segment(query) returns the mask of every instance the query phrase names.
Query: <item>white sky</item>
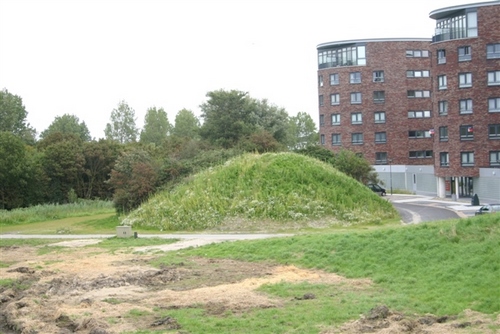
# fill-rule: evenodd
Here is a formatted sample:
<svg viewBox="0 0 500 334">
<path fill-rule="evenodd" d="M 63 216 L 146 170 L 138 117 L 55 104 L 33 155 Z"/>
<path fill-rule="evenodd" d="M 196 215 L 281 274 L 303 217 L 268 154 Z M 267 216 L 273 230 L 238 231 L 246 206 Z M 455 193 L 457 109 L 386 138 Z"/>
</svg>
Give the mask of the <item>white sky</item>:
<svg viewBox="0 0 500 334">
<path fill-rule="evenodd" d="M 230 1 L 202 0 L 59 0 L 0 0 L 0 88 L 21 97 L 28 112 L 28 122 L 40 133 L 50 125 L 56 116 L 73 114 L 86 123 L 93 138 L 102 138 L 112 110 L 124 99 L 135 111 L 138 126 L 142 128 L 145 112 L 151 106 L 164 107 L 172 124 L 178 111 L 185 107 L 200 116 L 199 106 L 206 101 L 206 93 L 218 89 L 247 91 L 251 97 L 259 99 L 267 98 L 269 102 L 285 109 L 292 116 L 302 111 L 309 113 L 317 123 L 317 45 L 325 42 L 373 38 L 432 38 L 435 22 L 427 15 L 433 10 L 456 5 L 481 2 L 472 0 L 348 0 L 344 1 L 298 0 L 234 0 Z"/>
</svg>

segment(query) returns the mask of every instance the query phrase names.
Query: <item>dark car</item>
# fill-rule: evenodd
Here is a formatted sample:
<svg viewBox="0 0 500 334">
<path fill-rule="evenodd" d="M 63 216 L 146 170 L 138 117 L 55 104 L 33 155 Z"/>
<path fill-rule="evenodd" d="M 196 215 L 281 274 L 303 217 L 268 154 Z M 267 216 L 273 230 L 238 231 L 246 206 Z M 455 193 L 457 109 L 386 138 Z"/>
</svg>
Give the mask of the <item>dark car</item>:
<svg viewBox="0 0 500 334">
<path fill-rule="evenodd" d="M 377 184 L 367 184 L 368 188 L 369 188 L 373 191 L 380 194 L 381 196 L 385 196 L 386 194 L 386 190 L 387 189 L 383 188 Z"/>
<path fill-rule="evenodd" d="M 500 204 L 486 204 L 488 205 L 483 205 L 480 209 L 475 212 L 475 215 L 479 215 L 492 213 L 496 213 L 500 212 Z"/>
</svg>

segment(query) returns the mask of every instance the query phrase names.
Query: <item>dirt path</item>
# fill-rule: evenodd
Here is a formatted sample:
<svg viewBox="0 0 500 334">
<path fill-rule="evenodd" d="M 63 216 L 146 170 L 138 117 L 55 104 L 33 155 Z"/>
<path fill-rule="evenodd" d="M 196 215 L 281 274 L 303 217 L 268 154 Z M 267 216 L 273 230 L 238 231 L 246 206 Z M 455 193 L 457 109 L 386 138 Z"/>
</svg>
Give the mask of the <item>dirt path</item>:
<svg viewBox="0 0 500 334">
<path fill-rule="evenodd" d="M 68 247 L 63 250 L 40 255 L 36 247 L 3 247 L 0 251 L 2 261 L 11 264 L 6 268 L 0 268 L 0 278 L 17 280 L 16 288 L 0 290 L 0 325 L 0 332 L 11 333 L 69 333 L 73 332 L 94 334 L 117 333 L 149 328 L 153 330 L 181 329 L 181 325 L 174 319 L 155 319 L 151 311 L 155 308 L 167 308 L 204 307 L 206 314 L 221 315 L 229 310 L 238 313 L 257 307 L 265 308 L 282 307 L 283 301 L 255 291 L 263 284 L 282 282 L 303 282 L 346 285 L 354 289 L 363 289 L 371 285 L 370 280 L 349 280 L 338 275 L 317 271 L 301 269 L 293 266 L 273 266 L 263 263 L 250 263 L 231 260 L 193 259 L 192 263 L 169 265 L 158 269 L 149 265 L 149 261 L 158 256 L 157 252 L 192 246 L 192 241 L 185 241 L 175 244 L 137 249 L 134 253 L 109 252 L 89 245 L 100 240 L 87 239 L 68 241 L 57 245 Z M 374 310 L 375 315 L 346 324 L 340 329 L 326 330 L 322 333 L 358 333 L 368 331 L 374 333 L 398 333 L 402 330 L 413 333 L 463 333 L 473 327 L 477 332 L 488 333 L 488 324 L 500 325 L 500 320 L 493 322 L 482 315 L 470 312 L 470 323 L 464 329 L 452 326 L 455 322 L 439 320 L 430 316 L 424 320 L 410 320 L 389 310 Z M 125 317 L 132 310 L 146 314 L 139 317 Z"/>
</svg>

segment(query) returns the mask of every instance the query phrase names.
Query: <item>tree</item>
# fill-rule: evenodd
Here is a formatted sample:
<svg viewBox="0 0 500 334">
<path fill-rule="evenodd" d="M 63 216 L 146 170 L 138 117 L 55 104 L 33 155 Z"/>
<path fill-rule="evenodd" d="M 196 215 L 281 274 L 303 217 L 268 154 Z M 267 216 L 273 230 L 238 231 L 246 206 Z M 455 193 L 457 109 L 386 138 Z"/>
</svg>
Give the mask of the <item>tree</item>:
<svg viewBox="0 0 500 334">
<path fill-rule="evenodd" d="M 22 185 L 26 182 L 27 173 L 25 168 L 26 164 L 26 156 L 25 145 L 19 137 L 9 132 L 3 131 L 0 134 L 0 209 L 12 209 L 22 206 L 23 202 L 22 195 L 20 190 Z"/>
<path fill-rule="evenodd" d="M 106 139 L 110 140 L 114 140 L 120 143 L 124 143 L 135 142 L 138 134 L 138 129 L 136 128 L 136 124 L 135 111 L 124 101 L 119 101 L 118 108 L 113 110 L 110 117 L 111 123 L 107 123 L 105 130 L 105 135 Z"/>
<path fill-rule="evenodd" d="M 219 90 L 207 93 L 208 101 L 201 105 L 202 115 L 204 121 L 201 127 L 200 132 L 202 138 L 226 148 L 233 147 L 238 141 L 254 132 L 257 124 L 256 107 L 254 101 L 247 96 L 247 93 L 234 90 L 229 91 Z"/>
<path fill-rule="evenodd" d="M 158 179 L 158 170 L 157 166 L 149 154 L 145 150 L 137 149 L 123 154 L 117 161 L 111 173 L 111 177 L 109 181 L 114 190 L 113 202 L 117 211 L 121 213 L 126 213 L 138 207 L 143 202 L 156 190 Z"/>
<path fill-rule="evenodd" d="M 111 186 L 107 181 L 109 180 L 111 172 L 120 153 L 121 146 L 115 142 L 102 139 L 97 142 L 95 141 L 83 143 L 83 153 L 85 161 L 82 177 L 83 191 L 82 197 L 89 199 L 97 198 L 104 199 L 111 199 L 113 194 Z"/>
<path fill-rule="evenodd" d="M 80 122 L 79 118 L 74 115 L 65 114 L 62 116 L 57 116 L 47 129 L 42 132 L 40 136 L 42 139 L 53 133 L 58 132 L 65 134 L 73 134 L 79 137 L 83 141 L 87 142 L 92 139 L 88 128 L 84 121 Z"/>
<path fill-rule="evenodd" d="M 316 126 L 313 120 L 310 115 L 304 112 L 299 112 L 296 116 L 290 117 L 289 121 L 288 130 L 288 147 L 292 149 L 300 149 L 317 143 L 319 138 L 318 133 L 316 130 Z"/>
<path fill-rule="evenodd" d="M 84 159 L 82 140 L 77 136 L 73 134 L 64 134 L 57 132 L 49 135 L 38 143 L 39 148 L 43 154 L 42 161 L 43 168 L 49 180 L 47 196 L 47 201 L 54 203 L 67 203 L 70 190 L 73 189 L 77 193 L 79 197 L 83 197 L 83 186 L 81 182 L 84 169 L 85 157 Z"/>
<path fill-rule="evenodd" d="M 267 98 L 262 100 L 254 100 L 255 108 L 256 123 L 259 129 L 258 132 L 262 133 L 262 130 L 272 135 L 272 136 L 278 143 L 286 144 L 287 138 L 287 130 L 288 128 L 289 116 L 285 109 L 272 105 L 268 103 Z"/>
<path fill-rule="evenodd" d="M 172 126 L 169 121 L 166 113 L 163 108 L 157 109 L 153 107 L 147 110 L 144 121 L 144 127 L 140 135 L 140 141 L 144 143 L 153 143 L 159 145 L 165 140 L 172 130 Z"/>
<path fill-rule="evenodd" d="M 0 131 L 4 131 L 9 132 L 21 138 L 26 142 L 31 144 L 34 143 L 37 132 L 26 123 L 27 114 L 28 114 L 22 102 L 21 97 L 12 94 L 7 91 L 7 89 L 3 89 L 0 93 Z"/>
<path fill-rule="evenodd" d="M 172 134 L 179 137 L 186 137 L 195 139 L 199 138 L 200 124 L 199 120 L 192 111 L 185 109 L 181 109 L 177 114 L 175 118 L 175 122 L 174 126 L 172 130 Z"/>
</svg>

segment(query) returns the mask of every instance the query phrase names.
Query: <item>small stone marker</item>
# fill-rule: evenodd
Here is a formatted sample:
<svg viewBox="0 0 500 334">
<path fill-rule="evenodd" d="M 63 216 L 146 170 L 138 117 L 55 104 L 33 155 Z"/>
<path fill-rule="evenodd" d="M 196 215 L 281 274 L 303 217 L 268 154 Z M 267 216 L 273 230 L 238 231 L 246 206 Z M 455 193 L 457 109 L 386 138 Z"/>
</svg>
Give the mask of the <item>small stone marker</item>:
<svg viewBox="0 0 500 334">
<path fill-rule="evenodd" d="M 116 229 L 117 237 L 122 238 L 127 238 L 132 237 L 132 230 L 131 226 L 117 226 Z"/>
</svg>

